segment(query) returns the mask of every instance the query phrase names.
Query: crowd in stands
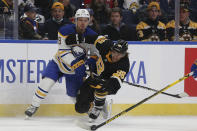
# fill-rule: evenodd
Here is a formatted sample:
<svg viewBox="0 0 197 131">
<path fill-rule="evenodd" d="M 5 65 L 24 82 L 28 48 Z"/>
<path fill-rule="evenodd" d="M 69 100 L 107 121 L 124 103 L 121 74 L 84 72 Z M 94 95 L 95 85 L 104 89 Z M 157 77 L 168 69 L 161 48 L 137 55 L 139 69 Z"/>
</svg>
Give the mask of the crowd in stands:
<svg viewBox="0 0 197 131">
<path fill-rule="evenodd" d="M 175 0 L 18 0 L 18 17 L 19 24 L 18 28 L 19 34 L 19 39 L 42 40 L 57 40 L 57 32 L 60 27 L 67 24 L 71 24 L 75 22 L 74 16 L 77 9 L 82 8 L 86 8 L 89 12 L 91 17 L 89 27 L 99 34 L 104 35 L 108 35 L 109 38 L 113 40 L 123 39 L 129 41 L 167 41 L 165 40 L 174 41 L 175 15 Z M 197 0 L 181 0 L 180 7 L 180 40 L 185 40 L 196 41 L 197 29 L 197 8 Z M 4 14 L 9 15 L 13 13 L 13 0 L 0 0 L 0 14 Z M 1 32 L 1 26 L 0 29 Z"/>
</svg>

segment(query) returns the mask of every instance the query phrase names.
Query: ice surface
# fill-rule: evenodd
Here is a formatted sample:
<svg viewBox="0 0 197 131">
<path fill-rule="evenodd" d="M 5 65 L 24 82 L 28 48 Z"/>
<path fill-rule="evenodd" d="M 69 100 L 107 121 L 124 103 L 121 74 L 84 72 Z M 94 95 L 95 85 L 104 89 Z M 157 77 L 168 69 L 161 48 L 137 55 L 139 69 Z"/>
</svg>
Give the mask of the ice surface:
<svg viewBox="0 0 197 131">
<path fill-rule="evenodd" d="M 163 116 L 150 116 L 152 117 L 133 116 L 129 117 L 123 116 L 118 118 L 98 129 L 96 130 L 101 131 L 197 131 L 197 116 L 167 116 L 169 117 Z M 85 130 L 78 127 L 77 127 L 75 123 L 76 119 L 82 119 L 79 117 L 73 117 L 69 116 L 71 117 L 34 117 L 29 120 L 24 120 L 24 118 L 22 117 L 17 117 L 11 118 L 13 117 L 5 118 L 0 118 L 0 131 L 85 131 Z"/>
</svg>

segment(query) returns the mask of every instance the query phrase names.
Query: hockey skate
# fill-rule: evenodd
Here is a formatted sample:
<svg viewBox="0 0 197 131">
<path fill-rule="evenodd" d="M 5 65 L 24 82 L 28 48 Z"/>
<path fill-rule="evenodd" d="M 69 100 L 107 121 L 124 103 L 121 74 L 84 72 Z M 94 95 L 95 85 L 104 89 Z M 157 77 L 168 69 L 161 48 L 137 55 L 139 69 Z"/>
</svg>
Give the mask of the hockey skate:
<svg viewBox="0 0 197 131">
<path fill-rule="evenodd" d="M 113 101 L 111 98 L 110 100 L 106 100 L 102 110 L 101 112 L 103 119 L 107 119 L 111 117 L 111 113 Z"/>
<path fill-rule="evenodd" d="M 39 107 L 36 107 L 32 105 L 30 107 L 29 106 L 25 112 L 26 118 L 27 119 L 36 113 L 36 112 L 38 108 Z"/>
<path fill-rule="evenodd" d="M 93 106 L 93 107 L 88 114 L 89 116 L 89 122 L 91 123 L 95 122 L 95 121 L 98 117 L 99 116 L 101 111 L 102 111 L 103 107 L 104 106 Z"/>
</svg>

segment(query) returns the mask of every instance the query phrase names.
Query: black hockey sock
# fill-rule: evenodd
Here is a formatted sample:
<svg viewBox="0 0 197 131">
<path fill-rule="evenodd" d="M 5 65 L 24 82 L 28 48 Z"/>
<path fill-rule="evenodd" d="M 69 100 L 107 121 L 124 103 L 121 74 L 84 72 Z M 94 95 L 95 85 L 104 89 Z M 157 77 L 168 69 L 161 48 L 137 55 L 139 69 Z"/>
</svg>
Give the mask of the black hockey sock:
<svg viewBox="0 0 197 131">
<path fill-rule="evenodd" d="M 99 107 L 100 105 L 100 107 L 104 105 L 105 104 L 105 100 L 108 93 L 107 92 L 103 92 L 101 93 L 96 91 L 94 94 L 95 99 L 94 100 L 94 106 L 95 106 Z"/>
</svg>

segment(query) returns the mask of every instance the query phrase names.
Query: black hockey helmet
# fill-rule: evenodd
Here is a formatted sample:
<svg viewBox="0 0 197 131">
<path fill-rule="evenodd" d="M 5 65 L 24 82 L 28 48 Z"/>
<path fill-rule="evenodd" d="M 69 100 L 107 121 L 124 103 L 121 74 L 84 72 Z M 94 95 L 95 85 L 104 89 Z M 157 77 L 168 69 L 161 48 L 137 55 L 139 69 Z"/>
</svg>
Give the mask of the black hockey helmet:
<svg viewBox="0 0 197 131">
<path fill-rule="evenodd" d="M 114 44 L 111 49 L 116 51 L 120 53 L 126 53 L 126 52 L 128 49 L 128 42 L 124 40 L 121 39 L 119 40 L 115 43 Z"/>
</svg>

